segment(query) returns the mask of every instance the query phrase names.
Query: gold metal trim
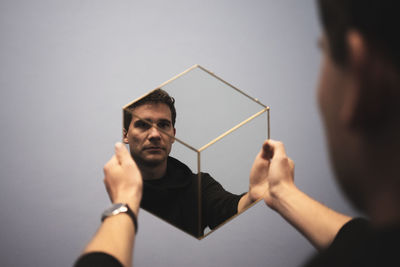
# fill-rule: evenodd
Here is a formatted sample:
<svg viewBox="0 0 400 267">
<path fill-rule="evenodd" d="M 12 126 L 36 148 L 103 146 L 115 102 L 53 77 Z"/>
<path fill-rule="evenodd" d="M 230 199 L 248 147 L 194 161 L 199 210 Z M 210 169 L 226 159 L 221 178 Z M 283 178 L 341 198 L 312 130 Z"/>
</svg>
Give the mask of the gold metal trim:
<svg viewBox="0 0 400 267">
<path fill-rule="evenodd" d="M 267 133 L 267 139 L 269 140 L 271 138 L 270 135 L 270 109 L 271 108 L 267 107 L 268 108 L 267 115 L 267 125 L 268 123 L 267 128 L 268 126 Z"/>
<path fill-rule="evenodd" d="M 254 98 L 244 92 L 238 88 L 234 86 L 228 82 L 219 77 L 212 72 L 199 65 L 197 65 L 199 68 L 208 73 L 222 82 L 231 87 L 248 98 L 257 103 L 263 107 L 266 108 L 267 106 L 263 104 L 256 98 Z"/>
<path fill-rule="evenodd" d="M 196 64 L 192 66 L 186 70 L 175 76 L 167 81 L 163 83 L 158 87 L 155 90 L 160 88 L 171 82 L 175 80 L 181 76 L 194 69 L 200 65 Z"/>
<path fill-rule="evenodd" d="M 154 91 L 158 89 L 161 89 L 162 87 L 176 79 L 199 66 L 200 65 L 196 64 L 192 66 L 179 74 L 168 80 L 157 87 L 149 92 L 134 100 L 127 104 L 128 105 L 123 106 L 123 109 L 125 109 L 127 108 L 134 103 L 139 100 L 143 98 L 147 95 L 152 93 Z"/>
<path fill-rule="evenodd" d="M 240 123 L 235 126 L 229 130 L 219 136 L 210 142 L 199 149 L 200 152 L 204 150 L 215 143 L 221 139 L 247 123 L 260 115 L 269 109 L 268 107 L 267 107 L 262 110 L 256 113 Z"/>
<path fill-rule="evenodd" d="M 202 231 L 202 192 L 201 179 L 202 181 L 201 172 L 201 158 L 200 151 L 197 152 L 198 171 L 197 176 L 198 174 L 198 234 L 197 238 L 199 238 L 205 234 L 201 235 Z"/>
<path fill-rule="evenodd" d="M 259 105 L 263 107 L 263 109 L 246 119 L 211 141 L 199 149 L 195 148 L 182 140 L 171 135 L 149 121 L 138 116 L 132 112 L 132 115 L 140 119 L 145 121 L 160 131 L 193 151 L 197 153 L 198 183 L 198 220 L 199 218 L 198 227 L 198 236 L 193 236 L 199 240 L 203 239 L 244 212 L 258 203 L 261 199 L 254 202 L 241 212 L 234 215 L 220 224 L 215 228 L 209 231 L 208 233 L 201 235 L 202 209 L 201 178 L 201 152 L 223 138 L 267 111 L 267 139 L 270 139 L 271 134 L 270 131 L 270 107 L 263 104 L 256 98 L 252 97 L 233 85 L 219 77 L 212 72 L 197 64 L 196 64 L 168 80 L 149 92 L 123 106 L 122 112 L 123 118 L 122 122 L 124 123 L 124 112 L 134 103 L 138 101 L 154 91 L 161 88 L 196 68 L 199 68 L 230 87 Z M 168 223 L 176 228 L 185 232 L 192 236 L 193 235 L 172 224 Z M 164 221 L 166 221 L 154 213 L 154 215 Z"/>
<path fill-rule="evenodd" d="M 238 213 L 237 213 L 231 217 L 220 224 L 209 232 L 203 235 L 203 236 L 197 239 L 201 240 L 203 239 L 226 224 L 238 216 L 244 213 L 244 212 L 252 207 L 258 203 L 258 202 L 263 199 L 261 198 L 255 201 L 251 204 L 245 208 L 245 209 Z"/>
</svg>

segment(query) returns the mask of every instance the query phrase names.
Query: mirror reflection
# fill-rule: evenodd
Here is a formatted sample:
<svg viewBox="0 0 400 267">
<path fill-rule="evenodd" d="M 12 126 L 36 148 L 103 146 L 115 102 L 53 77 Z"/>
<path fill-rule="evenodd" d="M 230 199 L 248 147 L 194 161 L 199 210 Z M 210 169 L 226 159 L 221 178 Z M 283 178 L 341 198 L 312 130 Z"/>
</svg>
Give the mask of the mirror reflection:
<svg viewBox="0 0 400 267">
<path fill-rule="evenodd" d="M 251 165 L 263 142 L 269 135 L 269 108 L 244 93 L 200 66 L 196 65 L 143 96 L 123 107 L 123 140 L 129 147 L 131 154 L 141 171 L 144 182 L 142 208 L 197 238 L 201 239 L 249 207 L 258 200 L 248 192 Z"/>
</svg>

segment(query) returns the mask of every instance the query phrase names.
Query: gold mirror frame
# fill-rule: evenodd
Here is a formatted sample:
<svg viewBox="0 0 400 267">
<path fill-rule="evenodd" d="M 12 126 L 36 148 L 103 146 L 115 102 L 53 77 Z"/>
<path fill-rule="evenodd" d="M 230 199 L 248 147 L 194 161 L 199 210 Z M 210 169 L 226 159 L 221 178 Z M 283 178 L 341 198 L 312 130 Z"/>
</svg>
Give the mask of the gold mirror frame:
<svg viewBox="0 0 400 267">
<path fill-rule="evenodd" d="M 205 75 L 219 84 L 219 87 L 223 86 L 234 93 L 236 98 L 238 98 L 245 103 L 252 106 L 252 111 L 242 116 L 243 118 L 236 122 L 231 126 L 223 126 L 228 128 L 222 130 L 220 134 L 201 145 L 198 145 L 205 141 L 199 142 L 195 145 L 191 144 L 190 138 L 185 138 L 185 136 L 172 136 L 156 126 L 158 130 L 176 141 L 179 144 L 195 155 L 190 168 L 197 168 L 197 211 L 198 223 L 197 234 L 186 232 L 191 235 L 200 240 L 207 236 L 223 225 L 230 221 L 238 215 L 242 213 L 237 213 L 222 222 L 211 230 L 209 228 L 204 234 L 202 227 L 202 193 L 201 189 L 202 181 L 201 173 L 203 165 L 202 152 L 204 156 L 205 151 L 222 140 L 226 139 L 234 134 L 239 132 L 239 130 L 247 127 L 261 118 L 261 123 L 266 122 L 266 135 L 263 139 L 270 139 L 270 108 L 262 103 L 257 99 L 250 96 L 231 84 L 217 76 L 212 72 L 198 65 L 194 65 L 188 69 L 172 78 L 151 91 L 129 103 L 123 107 L 123 124 L 125 119 L 125 115 L 133 104 L 155 91 L 159 89 L 163 89 L 176 99 L 177 92 L 171 93 L 171 87 L 177 81 L 190 74 L 197 72 L 201 75 Z M 185 112 L 177 108 L 178 118 L 180 114 Z M 141 118 L 135 114 L 131 115 L 145 121 L 146 119 Z M 154 215 L 165 221 L 166 220 L 150 211 Z M 262 144 L 260 141 L 258 150 L 253 153 L 258 152 Z M 254 205 L 257 201 L 250 205 L 247 209 Z M 247 173 L 250 173 L 250 168 L 248 168 Z M 184 90 L 178 86 L 178 90 Z M 171 223 L 173 225 L 184 231 L 184 230 Z M 245 135 L 252 135 L 250 132 Z M 232 93 L 231 97 L 227 98 L 234 98 Z M 177 127 L 177 131 L 179 134 L 179 128 Z M 214 96 L 213 91 L 210 95 Z M 152 122 L 146 122 L 152 124 Z M 248 177 L 247 182 L 248 185 Z"/>
</svg>

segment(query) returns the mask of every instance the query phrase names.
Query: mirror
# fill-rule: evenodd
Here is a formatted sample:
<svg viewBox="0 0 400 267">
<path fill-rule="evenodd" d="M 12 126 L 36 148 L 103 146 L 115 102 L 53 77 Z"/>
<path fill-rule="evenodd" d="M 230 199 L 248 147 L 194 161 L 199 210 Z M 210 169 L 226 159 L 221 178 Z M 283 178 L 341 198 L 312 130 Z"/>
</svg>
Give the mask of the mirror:
<svg viewBox="0 0 400 267">
<path fill-rule="evenodd" d="M 250 170 L 254 159 L 259 151 L 264 140 L 270 136 L 269 121 L 269 108 L 263 104 L 199 65 L 195 65 L 145 95 L 123 106 L 123 141 L 128 144 L 132 155 L 141 170 L 144 181 L 144 191 L 141 207 L 198 239 L 202 239 L 233 218 L 238 215 L 237 205 L 241 197 L 248 191 Z M 172 102 L 176 111 L 176 120 L 174 123 L 173 114 Z M 166 98 L 167 102 L 159 102 Z"/>
</svg>

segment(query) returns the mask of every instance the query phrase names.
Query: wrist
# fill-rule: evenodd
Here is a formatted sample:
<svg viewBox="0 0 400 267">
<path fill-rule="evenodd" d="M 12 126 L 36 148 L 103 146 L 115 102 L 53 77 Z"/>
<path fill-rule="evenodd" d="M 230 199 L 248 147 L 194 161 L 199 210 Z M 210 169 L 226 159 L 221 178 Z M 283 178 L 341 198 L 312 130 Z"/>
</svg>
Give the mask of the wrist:
<svg viewBox="0 0 400 267">
<path fill-rule="evenodd" d="M 112 202 L 115 204 L 116 203 L 124 203 L 128 204 L 131 210 L 136 214 L 138 214 L 140 206 L 141 198 L 142 195 L 141 192 L 137 194 L 127 193 L 129 194 L 121 194 L 114 198 Z"/>
<path fill-rule="evenodd" d="M 292 196 L 296 195 L 299 190 L 292 182 L 291 184 L 285 183 L 278 183 L 280 184 L 274 186 L 270 188 L 270 199 L 269 203 L 267 203 L 271 208 L 279 212 L 285 205 L 285 204 Z"/>
<path fill-rule="evenodd" d="M 125 214 L 131 218 L 129 219 L 131 219 L 136 233 L 138 229 L 137 214 L 132 209 L 129 205 L 128 203 L 114 203 L 114 204 L 103 212 L 101 219 L 102 223 L 107 218 L 122 214 Z"/>
</svg>

